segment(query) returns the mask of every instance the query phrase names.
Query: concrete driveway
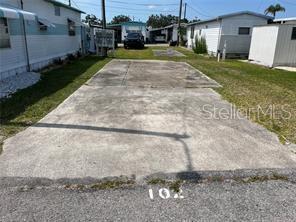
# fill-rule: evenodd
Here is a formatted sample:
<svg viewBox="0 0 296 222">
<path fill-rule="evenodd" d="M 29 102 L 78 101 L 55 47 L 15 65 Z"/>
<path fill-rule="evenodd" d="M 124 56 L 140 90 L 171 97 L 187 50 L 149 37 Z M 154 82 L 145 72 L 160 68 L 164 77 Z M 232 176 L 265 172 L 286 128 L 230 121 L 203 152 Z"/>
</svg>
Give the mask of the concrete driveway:
<svg viewBox="0 0 296 222">
<path fill-rule="evenodd" d="M 54 110 L 34 126 L 5 141 L 4 151 L 0 157 L 0 176 L 15 177 L 44 177 L 53 179 L 90 177 L 101 178 L 111 176 L 134 175 L 138 178 L 156 173 L 175 173 L 187 171 L 214 170 L 222 170 L 296 167 L 296 155 L 280 144 L 275 134 L 271 133 L 262 127 L 243 118 L 211 118 L 215 109 L 232 110 L 231 104 L 223 100 L 211 87 L 218 87 L 218 84 L 185 63 L 158 61 L 114 60 L 109 63 L 96 75 Z"/>
</svg>

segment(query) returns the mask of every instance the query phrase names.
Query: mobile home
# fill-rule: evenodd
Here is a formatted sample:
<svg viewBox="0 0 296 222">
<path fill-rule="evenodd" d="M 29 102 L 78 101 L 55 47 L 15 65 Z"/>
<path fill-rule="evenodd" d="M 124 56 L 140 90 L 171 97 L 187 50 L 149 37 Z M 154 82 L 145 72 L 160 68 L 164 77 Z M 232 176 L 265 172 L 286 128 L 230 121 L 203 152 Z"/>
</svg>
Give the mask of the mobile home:
<svg viewBox="0 0 296 222">
<path fill-rule="evenodd" d="M 266 26 L 262 26 L 254 27 L 253 32 L 250 50 L 249 59 L 250 61 L 270 67 L 281 66 L 291 66 L 296 67 L 296 18 L 294 21 L 290 20 L 286 20 L 288 23 L 275 21 L 275 23 Z"/>
<path fill-rule="evenodd" d="M 82 37 L 84 26 L 81 22 L 81 15 L 82 11 L 54 0 L 25 0 L 21 6 L 21 1 L 15 0 L 1 0 L 0 7 L 0 25 L 1 29 L 0 42 L 0 74 L 2 78 L 26 71 L 37 70 L 51 63 L 55 58 L 64 57 L 70 53 L 83 52 L 86 45 Z"/>
<path fill-rule="evenodd" d="M 251 40 L 252 30 L 253 27 L 259 25 L 265 25 L 273 18 L 257 13 L 246 11 L 219 16 L 215 18 L 196 22 L 188 24 L 187 29 L 188 48 L 193 48 L 195 43 L 196 38 L 204 37 L 206 40 L 209 54 L 216 56 L 218 51 L 223 52 L 228 56 L 247 56 L 249 52 Z"/>
</svg>

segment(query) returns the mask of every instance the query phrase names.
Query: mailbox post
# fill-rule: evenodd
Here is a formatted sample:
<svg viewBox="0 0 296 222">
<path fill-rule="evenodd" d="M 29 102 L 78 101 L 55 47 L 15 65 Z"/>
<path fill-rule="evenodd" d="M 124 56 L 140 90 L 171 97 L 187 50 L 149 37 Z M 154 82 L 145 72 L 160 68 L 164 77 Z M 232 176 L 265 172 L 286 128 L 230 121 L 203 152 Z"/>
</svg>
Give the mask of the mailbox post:
<svg viewBox="0 0 296 222">
<path fill-rule="evenodd" d="M 114 30 L 102 29 L 101 29 L 97 31 L 95 36 L 97 37 L 95 38 L 96 44 L 97 55 L 102 56 L 106 56 L 104 52 L 107 51 L 109 50 L 107 49 L 112 49 L 114 54 L 115 46 L 115 34 Z"/>
</svg>

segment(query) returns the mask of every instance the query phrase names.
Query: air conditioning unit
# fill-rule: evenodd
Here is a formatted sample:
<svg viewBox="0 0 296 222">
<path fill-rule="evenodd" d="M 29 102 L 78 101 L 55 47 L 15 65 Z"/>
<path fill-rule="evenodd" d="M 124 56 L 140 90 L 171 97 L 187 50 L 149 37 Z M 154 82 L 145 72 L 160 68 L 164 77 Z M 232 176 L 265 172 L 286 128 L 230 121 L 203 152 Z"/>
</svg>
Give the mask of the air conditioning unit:
<svg viewBox="0 0 296 222">
<path fill-rule="evenodd" d="M 42 31 L 46 31 L 48 27 L 45 25 L 39 25 L 39 29 Z"/>
</svg>

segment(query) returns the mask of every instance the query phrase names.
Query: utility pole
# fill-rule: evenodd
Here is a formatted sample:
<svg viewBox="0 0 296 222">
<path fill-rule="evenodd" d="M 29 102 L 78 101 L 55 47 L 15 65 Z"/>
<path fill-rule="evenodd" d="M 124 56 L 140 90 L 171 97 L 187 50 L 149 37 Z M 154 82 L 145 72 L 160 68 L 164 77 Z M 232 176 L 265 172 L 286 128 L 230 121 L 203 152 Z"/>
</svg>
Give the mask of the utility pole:
<svg viewBox="0 0 296 222">
<path fill-rule="evenodd" d="M 179 11 L 178 26 L 178 32 L 177 45 L 179 46 L 181 34 L 181 22 L 182 10 L 183 2 L 184 1 L 180 0 L 180 7 Z"/>
<path fill-rule="evenodd" d="M 106 29 L 106 22 L 105 7 L 105 0 L 101 0 L 101 5 L 102 19 L 102 25 L 103 29 Z"/>
<path fill-rule="evenodd" d="M 186 19 L 186 15 L 187 7 L 187 3 L 185 3 L 184 8 L 184 21 Z"/>
<path fill-rule="evenodd" d="M 69 0 L 69 5 L 71 8 L 71 0 Z"/>
<path fill-rule="evenodd" d="M 29 72 L 31 71 L 30 62 L 29 52 L 28 45 L 27 37 L 26 28 L 25 18 L 23 16 L 22 19 L 22 23 L 24 36 L 25 50 L 26 54 L 27 70 Z M 20 0 L 21 5 L 21 9 L 24 10 L 24 7 L 23 0 Z"/>
<path fill-rule="evenodd" d="M 101 5 L 102 9 L 101 7 L 102 17 L 102 28 L 105 29 L 106 29 L 106 21 L 105 6 L 105 0 L 101 0 Z M 101 50 L 101 55 L 102 57 L 106 57 L 107 55 L 107 49 L 106 47 L 102 47 Z"/>
</svg>

